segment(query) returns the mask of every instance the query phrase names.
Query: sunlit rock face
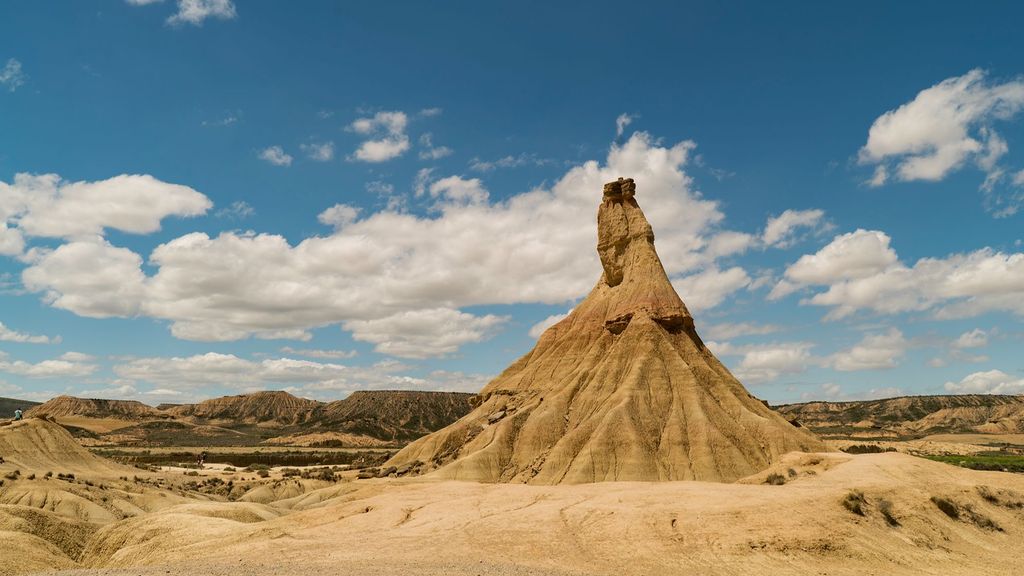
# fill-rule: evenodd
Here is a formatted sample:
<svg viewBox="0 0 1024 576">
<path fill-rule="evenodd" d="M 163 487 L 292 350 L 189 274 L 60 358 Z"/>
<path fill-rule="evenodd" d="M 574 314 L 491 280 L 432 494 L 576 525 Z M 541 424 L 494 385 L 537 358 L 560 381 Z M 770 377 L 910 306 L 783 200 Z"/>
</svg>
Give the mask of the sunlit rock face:
<svg viewBox="0 0 1024 576">
<path fill-rule="evenodd" d="M 704 345 L 695 330 L 692 316 L 670 283 L 654 246 L 654 233 L 635 198 L 635 181 L 621 178 L 605 185 L 598 213 L 598 251 L 603 269 L 602 277 L 584 301 L 540 337 L 534 349 L 506 369 L 479 393 L 475 410 L 455 423 L 407 446 L 387 464 L 399 473 L 429 473 L 444 478 L 489 482 L 514 482 L 544 484 L 626 481 L 700 480 L 730 482 L 764 469 L 789 451 L 824 451 L 826 447 L 808 431 L 797 428 L 746 391 L 743 386 Z"/>
</svg>

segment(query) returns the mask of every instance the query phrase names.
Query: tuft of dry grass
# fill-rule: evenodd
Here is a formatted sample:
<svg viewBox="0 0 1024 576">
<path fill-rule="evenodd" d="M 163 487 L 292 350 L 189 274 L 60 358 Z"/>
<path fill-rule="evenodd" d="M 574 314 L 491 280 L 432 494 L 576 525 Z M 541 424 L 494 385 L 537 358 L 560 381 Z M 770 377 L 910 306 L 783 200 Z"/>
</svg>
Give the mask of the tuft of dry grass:
<svg viewBox="0 0 1024 576">
<path fill-rule="evenodd" d="M 860 516 L 865 516 L 866 514 L 867 501 L 862 491 L 856 490 L 852 490 L 846 495 L 842 501 L 842 505 L 849 511 Z"/>
</svg>

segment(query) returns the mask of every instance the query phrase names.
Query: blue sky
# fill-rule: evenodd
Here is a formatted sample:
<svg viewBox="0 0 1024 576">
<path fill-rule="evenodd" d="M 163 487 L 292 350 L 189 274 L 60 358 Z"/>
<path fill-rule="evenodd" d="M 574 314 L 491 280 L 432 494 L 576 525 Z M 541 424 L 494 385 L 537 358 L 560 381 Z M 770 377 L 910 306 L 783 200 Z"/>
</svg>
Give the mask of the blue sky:
<svg viewBox="0 0 1024 576">
<path fill-rule="evenodd" d="M 706 341 L 757 396 L 773 402 L 955 392 L 1024 392 L 1024 251 L 1020 209 L 1024 201 L 1024 40 L 1017 26 L 1024 10 L 1010 1 L 971 11 L 956 3 L 632 3 L 588 2 L 584 8 L 558 3 L 282 3 L 235 0 L 6 2 L 0 13 L 0 395 L 40 399 L 59 393 L 173 402 L 260 389 L 287 389 L 310 398 L 333 399 L 363 388 L 475 390 L 531 347 L 546 322 L 566 313 L 599 279 L 593 223 L 602 182 L 621 175 L 637 178 L 638 200 L 654 225 L 659 253 Z"/>
</svg>

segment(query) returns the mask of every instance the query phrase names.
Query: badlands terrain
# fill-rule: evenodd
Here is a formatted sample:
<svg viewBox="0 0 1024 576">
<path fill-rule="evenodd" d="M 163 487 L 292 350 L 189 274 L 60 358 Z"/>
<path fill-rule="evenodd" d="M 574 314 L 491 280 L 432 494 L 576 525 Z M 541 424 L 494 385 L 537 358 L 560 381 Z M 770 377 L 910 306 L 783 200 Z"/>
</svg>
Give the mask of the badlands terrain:
<svg viewBox="0 0 1024 576">
<path fill-rule="evenodd" d="M 538 339 L 536 346 L 474 396 L 444 393 L 364 392 L 326 405 L 278 392 L 220 398 L 192 405 L 150 407 L 140 403 L 60 397 L 31 409 L 26 420 L 0 423 L 0 574 L 191 574 L 242 575 L 336 574 L 515 575 L 749 574 L 802 575 L 1019 574 L 1024 545 L 1024 475 L 1013 472 L 1024 457 L 1022 398 L 1009 396 L 911 397 L 868 402 L 812 403 L 773 408 L 751 395 L 703 343 L 688 310 L 667 279 L 631 179 L 606 184 L 598 213 L 597 247 L 604 272 L 588 297 Z M 210 452 L 201 469 L 188 460 L 201 450 Z"/>
</svg>

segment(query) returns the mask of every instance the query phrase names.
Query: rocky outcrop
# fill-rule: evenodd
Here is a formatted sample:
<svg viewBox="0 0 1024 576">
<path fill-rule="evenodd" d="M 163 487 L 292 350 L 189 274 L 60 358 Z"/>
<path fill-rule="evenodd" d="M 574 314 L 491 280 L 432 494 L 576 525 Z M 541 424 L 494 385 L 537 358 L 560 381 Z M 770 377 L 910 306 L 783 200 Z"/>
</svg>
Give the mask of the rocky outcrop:
<svg viewBox="0 0 1024 576">
<path fill-rule="evenodd" d="M 123 400 L 93 399 L 80 398 L 69 396 L 58 396 L 40 405 L 34 407 L 26 413 L 26 416 L 58 418 L 81 417 L 102 419 L 106 418 L 118 420 L 139 420 L 165 417 L 164 414 L 152 407 L 137 401 Z"/>
<path fill-rule="evenodd" d="M 443 428 L 467 414 L 471 409 L 472 394 L 451 392 L 399 391 L 378 390 L 374 391 L 356 391 L 344 399 L 326 404 L 318 414 L 318 425 L 334 431 L 389 441 L 405 442 Z"/>
<path fill-rule="evenodd" d="M 892 436 L 915 437 L 938 433 L 1024 433 L 1024 396 L 971 394 L 958 395 L 908 396 L 876 400 L 833 402 L 812 402 L 777 406 L 778 411 L 823 435 L 846 436 L 853 434 L 863 435 L 866 431 L 875 430 Z"/>
<path fill-rule="evenodd" d="M 322 406 L 321 402 L 297 397 L 284 391 L 263 391 L 243 395 L 227 396 L 211 399 L 195 404 L 185 404 L 169 408 L 166 412 L 176 417 L 194 421 L 233 425 L 252 424 L 260 425 L 283 426 L 304 423 L 312 418 L 314 410 Z"/>
<path fill-rule="evenodd" d="M 693 319 L 669 281 L 654 247 L 654 233 L 636 201 L 634 181 L 624 178 L 606 185 L 598 214 L 598 251 L 604 273 L 592 291 L 565 319 L 548 329 L 529 352 L 481 390 L 476 408 L 459 421 L 404 448 L 386 466 L 429 472 L 444 478 L 490 482 L 520 482 L 546 484 L 636 480 L 693 480 L 732 481 L 764 469 L 788 451 L 824 451 L 824 445 L 807 430 L 797 428 L 746 391 L 740 382 L 708 350 L 695 331 Z"/>
</svg>

